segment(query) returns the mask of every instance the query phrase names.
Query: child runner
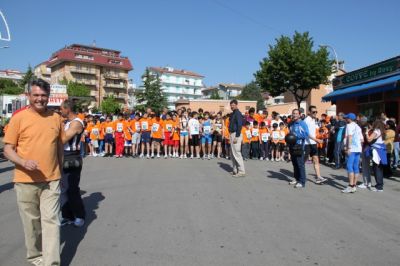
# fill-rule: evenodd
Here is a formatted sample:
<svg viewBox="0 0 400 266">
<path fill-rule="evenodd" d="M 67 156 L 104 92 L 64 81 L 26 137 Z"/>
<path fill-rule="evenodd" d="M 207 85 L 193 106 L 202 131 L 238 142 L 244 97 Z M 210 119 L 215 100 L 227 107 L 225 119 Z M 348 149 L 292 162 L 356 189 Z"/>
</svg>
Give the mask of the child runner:
<svg viewBox="0 0 400 266">
<path fill-rule="evenodd" d="M 179 158 L 179 154 L 180 136 L 179 125 L 179 121 L 178 117 L 176 113 L 175 113 L 172 115 L 173 125 L 172 139 L 173 143 L 173 158 Z"/>
<path fill-rule="evenodd" d="M 222 148 L 222 143 L 223 135 L 222 137 L 223 131 L 223 120 L 221 117 L 221 112 L 219 112 L 216 117 L 214 121 L 213 130 L 213 139 L 212 158 L 216 152 L 217 156 L 217 159 L 221 158 Z"/>
<path fill-rule="evenodd" d="M 180 118 L 179 126 L 180 132 L 180 145 L 181 159 L 186 159 L 189 152 L 189 138 L 188 125 L 189 123 L 188 112 L 186 111 L 185 110 Z"/>
<path fill-rule="evenodd" d="M 90 146 L 91 150 L 91 155 L 95 157 L 99 156 L 99 153 L 98 155 L 97 150 L 99 146 L 99 142 L 100 128 L 100 123 L 96 120 L 94 118 L 92 126 L 90 130 L 90 138 L 91 142 Z"/>
<path fill-rule="evenodd" d="M 128 157 L 132 155 L 132 134 L 133 132 L 131 128 L 131 122 L 130 118 L 126 117 L 126 119 L 124 122 L 124 141 L 125 153 L 125 157 Z"/>
<path fill-rule="evenodd" d="M 156 114 L 152 121 L 151 134 L 152 139 L 151 148 L 151 158 L 154 158 L 154 152 L 156 149 L 157 153 L 157 158 L 160 158 L 160 154 L 161 144 L 163 140 L 164 137 L 163 122 L 161 119 L 159 114 Z"/>
<path fill-rule="evenodd" d="M 280 129 L 279 138 L 279 144 L 278 148 L 279 158 L 280 161 L 284 161 L 284 153 L 286 145 L 285 138 L 287 134 L 288 134 L 284 123 L 282 122 L 280 122 L 279 125 Z"/>
<path fill-rule="evenodd" d="M 265 122 L 261 122 L 260 134 L 259 135 L 260 145 L 261 155 L 260 160 L 264 160 L 269 161 L 269 140 L 270 134 Z"/>
<path fill-rule="evenodd" d="M 273 123 L 272 127 L 273 127 L 271 134 L 271 161 L 279 161 L 280 156 L 279 149 L 280 134 L 280 130 L 278 129 L 278 125 L 277 123 Z"/>
<path fill-rule="evenodd" d="M 150 148 L 151 132 L 152 120 L 148 117 L 148 113 L 144 113 L 142 118 L 140 119 L 141 135 L 141 151 L 140 158 L 143 158 L 145 149 L 146 148 L 147 159 L 150 159 Z"/>
<path fill-rule="evenodd" d="M 139 154 L 140 142 L 141 135 L 140 133 L 141 129 L 140 122 L 140 114 L 136 112 L 135 117 L 132 121 L 131 119 L 130 127 L 133 133 L 132 134 L 132 156 L 135 157 Z"/>
<path fill-rule="evenodd" d="M 190 147 L 191 155 L 191 159 L 195 158 L 194 157 L 194 152 L 196 152 L 196 155 L 199 160 L 200 158 L 200 131 L 200 124 L 198 120 L 198 115 L 197 111 L 192 113 L 192 118 L 190 119 L 188 123 L 189 129 Z"/>
<path fill-rule="evenodd" d="M 122 114 L 120 114 L 119 113 L 118 118 L 114 123 L 115 133 L 115 157 L 118 158 L 122 158 L 123 154 L 124 144 L 124 127 L 125 125 L 124 120 Z"/>
<path fill-rule="evenodd" d="M 172 151 L 174 142 L 173 141 L 173 134 L 175 122 L 171 119 L 171 114 L 169 113 L 168 112 L 165 116 L 165 120 L 163 121 L 164 141 L 164 158 L 166 159 L 168 158 L 168 154 L 172 159 L 173 156 Z"/>
<path fill-rule="evenodd" d="M 223 137 L 225 152 L 225 158 L 229 160 L 230 160 L 231 151 L 230 140 L 229 124 L 230 114 L 228 114 L 225 119 L 223 129 Z"/>
<path fill-rule="evenodd" d="M 245 124 L 246 125 L 242 127 L 242 131 L 241 133 L 243 137 L 242 144 L 242 155 L 244 160 L 247 161 L 250 157 L 250 144 L 252 136 L 250 125 L 251 127 L 251 125 L 250 121 L 246 121 Z"/>
<path fill-rule="evenodd" d="M 254 159 L 259 159 L 259 126 L 257 121 L 255 119 L 253 122 L 253 126 L 251 129 L 252 136 L 251 141 L 251 158 Z"/>
<path fill-rule="evenodd" d="M 203 155 L 203 159 L 207 159 L 210 160 L 212 156 L 212 152 L 211 148 L 212 144 L 212 126 L 213 126 L 212 122 L 210 118 L 210 114 L 207 112 L 205 112 L 204 115 L 204 120 L 202 124 L 202 130 L 203 128 L 202 135 L 202 143 Z"/>
<path fill-rule="evenodd" d="M 113 151 L 114 135 L 114 124 L 111 120 L 111 116 L 107 116 L 104 126 L 103 130 L 105 134 L 105 156 L 108 157 L 112 156 Z"/>
</svg>

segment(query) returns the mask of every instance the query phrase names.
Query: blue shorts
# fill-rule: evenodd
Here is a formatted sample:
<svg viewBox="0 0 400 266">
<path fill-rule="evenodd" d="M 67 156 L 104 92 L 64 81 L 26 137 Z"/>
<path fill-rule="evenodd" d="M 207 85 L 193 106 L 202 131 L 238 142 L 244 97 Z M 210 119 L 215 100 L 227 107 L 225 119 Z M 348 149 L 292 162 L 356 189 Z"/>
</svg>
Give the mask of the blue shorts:
<svg viewBox="0 0 400 266">
<path fill-rule="evenodd" d="M 112 144 L 114 140 L 113 135 L 111 134 L 106 134 L 105 137 L 104 141 L 106 142 L 104 143 L 111 144 Z"/>
<path fill-rule="evenodd" d="M 130 140 L 125 140 L 124 145 L 126 147 L 130 147 L 132 145 L 132 141 Z"/>
<path fill-rule="evenodd" d="M 183 137 L 184 137 L 188 136 L 188 132 L 187 131 L 185 132 L 180 132 L 180 136 Z"/>
<path fill-rule="evenodd" d="M 151 134 L 151 133 L 147 131 L 148 132 L 143 132 L 141 135 L 141 139 L 142 143 L 150 143 L 151 137 L 150 138 Z"/>
<path fill-rule="evenodd" d="M 361 171 L 359 171 L 359 166 L 360 152 L 352 152 L 348 155 L 347 162 L 347 166 L 346 164 L 347 171 L 348 173 L 352 173 L 357 174 Z"/>
<path fill-rule="evenodd" d="M 203 135 L 201 139 L 201 144 L 207 144 L 205 143 L 210 144 L 212 143 L 212 135 Z"/>
<path fill-rule="evenodd" d="M 89 137 L 85 137 L 85 142 L 87 143 L 91 143 L 91 139 Z"/>
</svg>

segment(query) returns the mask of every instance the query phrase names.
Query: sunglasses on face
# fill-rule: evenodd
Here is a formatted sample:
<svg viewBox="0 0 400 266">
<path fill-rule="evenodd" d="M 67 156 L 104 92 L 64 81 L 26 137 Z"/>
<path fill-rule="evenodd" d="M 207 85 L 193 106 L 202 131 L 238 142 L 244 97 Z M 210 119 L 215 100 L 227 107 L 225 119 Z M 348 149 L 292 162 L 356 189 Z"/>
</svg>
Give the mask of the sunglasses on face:
<svg viewBox="0 0 400 266">
<path fill-rule="evenodd" d="M 317 114 L 319 112 L 317 111 L 312 111 L 313 114 Z"/>
</svg>

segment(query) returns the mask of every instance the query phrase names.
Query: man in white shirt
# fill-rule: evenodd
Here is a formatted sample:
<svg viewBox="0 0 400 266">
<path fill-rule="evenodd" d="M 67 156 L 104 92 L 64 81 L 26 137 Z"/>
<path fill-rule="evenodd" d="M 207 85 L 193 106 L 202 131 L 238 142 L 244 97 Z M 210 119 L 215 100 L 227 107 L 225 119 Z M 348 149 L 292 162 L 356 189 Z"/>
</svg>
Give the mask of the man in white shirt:
<svg viewBox="0 0 400 266">
<path fill-rule="evenodd" d="M 359 170 L 359 163 L 360 155 L 362 151 L 362 141 L 363 137 L 361 128 L 355 123 L 356 115 L 351 112 L 344 117 L 347 122 L 345 138 L 345 149 L 347 156 L 347 166 L 346 166 L 348 174 L 349 180 L 349 186 L 341 192 L 345 193 L 352 193 L 356 192 L 356 188 L 358 176 L 360 171 Z"/>
<path fill-rule="evenodd" d="M 315 173 L 316 173 L 316 184 L 320 184 L 326 181 L 326 179 L 321 176 L 320 171 L 319 159 L 317 143 L 322 143 L 322 140 L 316 138 L 316 133 L 319 128 L 316 118 L 318 112 L 316 108 L 317 107 L 313 105 L 309 106 L 309 114 L 304 120 L 309 130 L 309 137 L 306 139 L 305 144 L 305 161 L 307 161 L 309 157 L 310 156 L 311 156 L 313 161 Z"/>
</svg>

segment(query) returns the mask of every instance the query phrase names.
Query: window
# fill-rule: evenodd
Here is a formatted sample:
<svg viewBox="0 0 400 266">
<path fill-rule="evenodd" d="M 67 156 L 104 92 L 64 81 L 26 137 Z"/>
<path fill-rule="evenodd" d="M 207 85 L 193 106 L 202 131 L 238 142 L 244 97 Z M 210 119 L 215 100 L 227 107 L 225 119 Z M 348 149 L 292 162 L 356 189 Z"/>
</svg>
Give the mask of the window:
<svg viewBox="0 0 400 266">
<path fill-rule="evenodd" d="M 122 65 L 122 62 L 118 60 L 111 60 L 113 59 L 109 60 L 109 63 L 118 65 Z"/>
<path fill-rule="evenodd" d="M 10 103 L 8 104 L 7 105 L 7 111 L 8 113 L 12 113 L 12 104 Z"/>
<path fill-rule="evenodd" d="M 75 58 L 82 59 L 90 60 L 94 60 L 93 56 L 91 55 L 76 54 L 75 53 Z"/>
</svg>

